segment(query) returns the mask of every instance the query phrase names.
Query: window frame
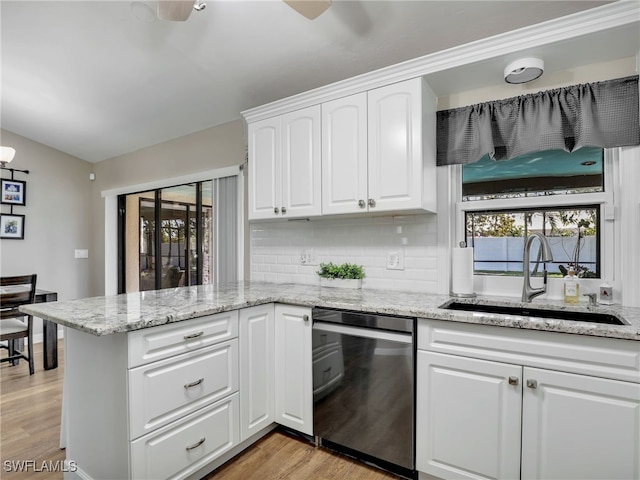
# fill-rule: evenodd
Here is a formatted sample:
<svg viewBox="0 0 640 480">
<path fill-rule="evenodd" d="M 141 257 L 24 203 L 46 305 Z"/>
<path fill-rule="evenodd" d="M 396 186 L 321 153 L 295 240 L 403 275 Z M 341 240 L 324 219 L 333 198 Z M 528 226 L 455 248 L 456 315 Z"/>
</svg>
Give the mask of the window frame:
<svg viewBox="0 0 640 480">
<path fill-rule="evenodd" d="M 511 214 L 520 214 L 533 213 L 542 214 L 544 219 L 545 212 L 555 212 L 563 210 L 595 210 L 596 220 L 598 227 L 598 233 L 595 240 L 597 251 L 595 261 L 586 261 L 583 256 L 579 264 L 582 266 L 593 264 L 593 270 L 598 276 L 595 278 L 602 279 L 601 243 L 601 216 L 602 212 L 601 205 L 597 204 L 591 204 L 589 205 L 572 205 L 568 207 L 561 207 L 555 206 L 550 208 L 542 207 L 522 209 L 513 209 L 497 211 L 465 211 L 464 214 L 467 218 L 470 214 L 478 213 L 486 215 L 491 215 L 504 213 Z M 556 277 L 560 274 L 557 267 L 563 264 L 568 268 L 569 260 L 559 260 L 554 257 L 554 261 L 547 265 L 547 269 L 549 273 L 549 278 Z M 474 263 L 522 263 L 522 259 L 516 260 L 501 259 L 495 260 L 479 260 L 474 258 Z M 467 245 L 474 248 L 477 241 L 476 237 L 471 237 L 471 244 L 468 239 L 470 238 L 467 231 Z M 495 276 L 514 276 L 503 273 L 502 274 L 496 273 Z M 545 223 L 542 233 L 548 236 Z M 525 225 L 523 239 L 526 238 L 527 226 Z M 491 275 L 491 273 L 477 273 L 477 275 Z M 548 237 L 556 241 L 558 237 Z M 507 270 L 513 272 L 515 270 Z"/>
<path fill-rule="evenodd" d="M 615 240 L 615 230 L 614 225 L 616 206 L 615 186 L 619 178 L 619 149 L 604 149 L 604 192 L 600 192 L 497 199 L 462 201 L 462 165 L 450 165 L 451 179 L 451 197 L 455 207 L 455 224 L 449 248 L 456 246 L 460 240 L 465 239 L 465 212 L 471 212 L 525 209 L 575 207 L 594 205 L 600 205 L 600 278 L 592 279 L 580 279 L 591 291 L 605 279 L 614 279 L 616 271 L 614 250 Z M 474 275 L 474 285 L 478 294 L 503 295 L 513 296 L 519 294 L 522 287 L 521 283 L 511 281 L 515 278 L 498 275 Z M 550 278 L 548 282 L 548 297 L 553 298 L 561 298 L 562 279 Z"/>
</svg>

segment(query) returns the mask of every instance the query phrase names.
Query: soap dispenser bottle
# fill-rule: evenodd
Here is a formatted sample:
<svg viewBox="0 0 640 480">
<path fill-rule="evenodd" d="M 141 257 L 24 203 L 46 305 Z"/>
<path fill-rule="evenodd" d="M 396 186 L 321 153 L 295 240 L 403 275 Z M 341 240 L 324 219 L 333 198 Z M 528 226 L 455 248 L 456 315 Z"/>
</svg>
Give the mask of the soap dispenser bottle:
<svg viewBox="0 0 640 480">
<path fill-rule="evenodd" d="M 568 274 L 564 278 L 564 303 L 571 304 L 577 304 L 579 301 L 579 285 L 578 280 L 573 269 L 569 269 Z"/>
<path fill-rule="evenodd" d="M 609 305 L 613 304 L 613 290 L 606 280 L 599 286 L 599 296 L 598 301 L 600 304 Z"/>
</svg>

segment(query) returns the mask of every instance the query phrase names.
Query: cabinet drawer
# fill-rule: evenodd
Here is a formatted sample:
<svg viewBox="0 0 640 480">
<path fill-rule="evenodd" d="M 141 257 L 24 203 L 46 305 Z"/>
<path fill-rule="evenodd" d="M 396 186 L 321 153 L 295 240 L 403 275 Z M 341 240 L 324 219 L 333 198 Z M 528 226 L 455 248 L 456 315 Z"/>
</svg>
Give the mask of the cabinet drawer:
<svg viewBox="0 0 640 480">
<path fill-rule="evenodd" d="M 493 326 L 468 324 L 455 322 L 426 319 L 418 319 L 418 349 L 509 363 L 632 382 L 640 384 L 640 344 L 636 341 L 551 332 L 545 332 Z"/>
<path fill-rule="evenodd" d="M 128 334 L 129 368 L 138 366 L 198 349 L 237 337 L 238 333 L 238 311 L 230 311 L 170 324 L 135 331 Z"/>
<path fill-rule="evenodd" d="M 239 434 L 239 407 L 238 392 L 231 396 L 139 439 L 131 443 L 131 478 L 139 479 L 185 478 L 233 447 L 238 444 Z"/>
<path fill-rule="evenodd" d="M 129 391 L 130 439 L 134 439 L 228 395 L 238 390 L 238 339 L 233 339 L 201 350 L 133 369 L 129 371 Z"/>
</svg>

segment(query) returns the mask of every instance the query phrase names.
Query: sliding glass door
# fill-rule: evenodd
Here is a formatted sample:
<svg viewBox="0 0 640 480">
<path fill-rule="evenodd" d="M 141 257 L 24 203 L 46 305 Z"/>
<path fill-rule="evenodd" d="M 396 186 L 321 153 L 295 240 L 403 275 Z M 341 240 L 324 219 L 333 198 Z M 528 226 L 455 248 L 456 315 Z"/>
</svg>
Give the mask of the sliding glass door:
<svg viewBox="0 0 640 480">
<path fill-rule="evenodd" d="M 213 283 L 215 279 L 214 247 L 216 239 L 214 208 L 223 215 L 229 214 L 235 205 L 213 204 L 214 181 L 205 181 L 120 196 L 120 247 L 119 292 L 125 293 Z M 233 231 L 233 243 L 238 238 Z"/>
</svg>

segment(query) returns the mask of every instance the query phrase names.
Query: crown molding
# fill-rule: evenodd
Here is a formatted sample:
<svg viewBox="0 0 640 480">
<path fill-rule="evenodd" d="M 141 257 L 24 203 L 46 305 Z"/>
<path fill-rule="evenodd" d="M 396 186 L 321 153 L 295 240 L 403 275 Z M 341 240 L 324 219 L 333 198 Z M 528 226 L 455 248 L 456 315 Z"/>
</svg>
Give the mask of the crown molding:
<svg viewBox="0 0 640 480">
<path fill-rule="evenodd" d="M 364 91 L 413 78 L 511 54 L 523 50 L 552 44 L 636 23 L 640 25 L 640 3 L 636 0 L 622 0 L 606 5 L 490 37 L 413 59 L 337 82 L 241 112 L 246 122 L 250 123 Z"/>
</svg>

